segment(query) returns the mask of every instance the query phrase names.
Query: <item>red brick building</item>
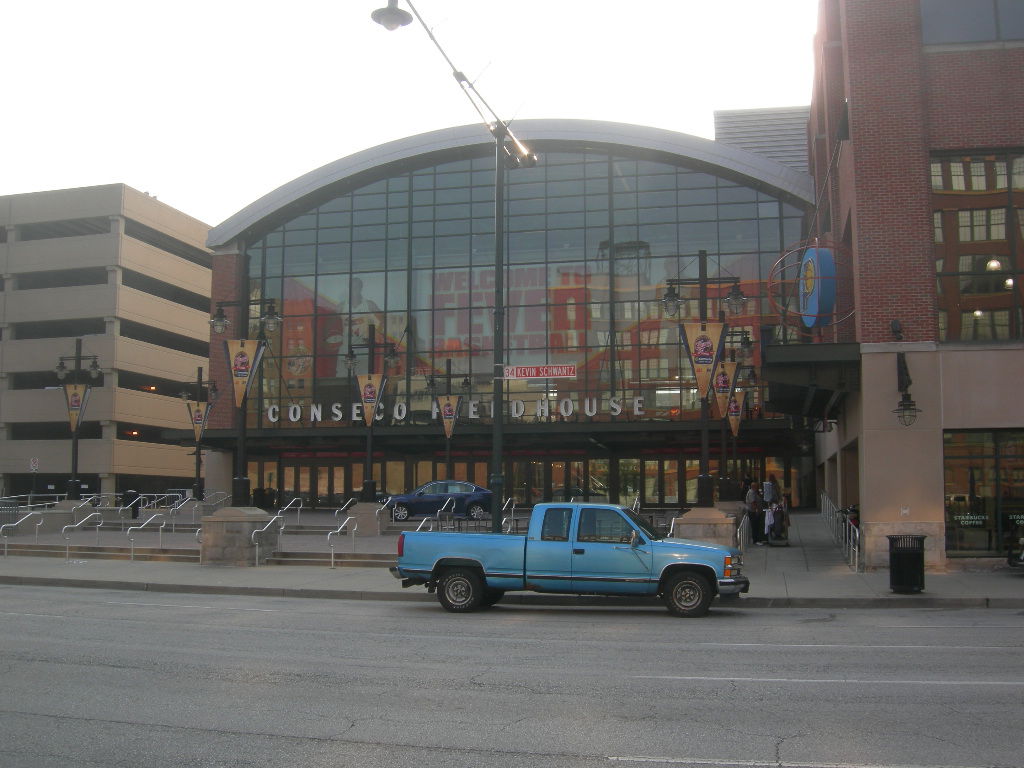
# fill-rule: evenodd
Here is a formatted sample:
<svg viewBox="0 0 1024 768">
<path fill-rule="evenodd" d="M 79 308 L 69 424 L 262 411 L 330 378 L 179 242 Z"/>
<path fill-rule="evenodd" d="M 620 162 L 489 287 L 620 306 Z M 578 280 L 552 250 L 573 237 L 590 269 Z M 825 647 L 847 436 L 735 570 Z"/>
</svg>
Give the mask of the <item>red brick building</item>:
<svg viewBox="0 0 1024 768">
<path fill-rule="evenodd" d="M 818 487 L 835 504 L 860 503 L 863 556 L 868 567 L 887 565 L 889 533 L 925 534 L 928 567 L 945 567 L 948 557 L 996 557 L 1021 533 L 1024 516 L 1024 409 L 1019 392 L 1024 373 L 1022 301 L 1024 249 L 1024 1 L 1005 0 L 821 0 L 815 48 L 816 69 L 809 128 L 809 145 L 817 202 L 809 234 L 843 245 L 843 276 L 852 286 L 854 313 L 816 338 L 836 349 L 854 347 L 860 359 L 859 376 L 834 363 L 833 384 L 843 405 L 823 417 L 817 439 Z M 905 408 L 904 427 L 895 411 L 901 402 L 917 410 Z"/>
</svg>

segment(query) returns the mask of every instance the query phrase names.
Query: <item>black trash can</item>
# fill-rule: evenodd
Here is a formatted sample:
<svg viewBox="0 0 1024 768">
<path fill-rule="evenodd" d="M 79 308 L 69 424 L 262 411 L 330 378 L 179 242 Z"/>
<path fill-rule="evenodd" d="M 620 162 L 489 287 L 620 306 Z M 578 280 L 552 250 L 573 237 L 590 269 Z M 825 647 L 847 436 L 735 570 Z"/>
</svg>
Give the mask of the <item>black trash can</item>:
<svg viewBox="0 0 1024 768">
<path fill-rule="evenodd" d="M 889 535 L 890 587 L 893 592 L 900 593 L 914 593 L 924 591 L 924 542 L 927 536 L 921 535 Z"/>
<path fill-rule="evenodd" d="M 134 490 L 130 489 L 124 491 L 122 497 L 122 505 L 130 510 L 131 519 L 138 519 L 141 506 L 141 498 L 139 493 Z"/>
</svg>

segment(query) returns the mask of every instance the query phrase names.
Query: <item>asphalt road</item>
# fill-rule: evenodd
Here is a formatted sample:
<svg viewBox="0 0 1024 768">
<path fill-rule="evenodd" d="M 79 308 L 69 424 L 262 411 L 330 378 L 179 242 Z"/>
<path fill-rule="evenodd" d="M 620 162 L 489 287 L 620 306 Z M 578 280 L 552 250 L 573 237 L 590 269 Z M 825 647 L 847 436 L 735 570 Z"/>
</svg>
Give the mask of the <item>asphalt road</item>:
<svg viewBox="0 0 1024 768">
<path fill-rule="evenodd" d="M 719 607 L 704 619 L 676 619 L 660 608 L 564 608 L 511 605 L 465 616 L 447 614 L 434 604 L 186 595 L 0 586 L 0 764 L 5 768 L 223 766 L 282 766 L 592 768 L 717 767 L 1024 766 L 1020 729 L 1024 692 L 1024 611 L 737 609 Z"/>
</svg>

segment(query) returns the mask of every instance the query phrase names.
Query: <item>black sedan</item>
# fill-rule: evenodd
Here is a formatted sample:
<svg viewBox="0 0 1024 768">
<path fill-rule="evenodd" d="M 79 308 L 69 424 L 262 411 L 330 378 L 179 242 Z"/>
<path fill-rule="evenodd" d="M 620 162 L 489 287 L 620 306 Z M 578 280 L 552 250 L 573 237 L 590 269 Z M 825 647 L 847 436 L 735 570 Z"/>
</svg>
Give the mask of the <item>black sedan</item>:
<svg viewBox="0 0 1024 768">
<path fill-rule="evenodd" d="M 491 510 L 492 493 L 487 489 L 468 482 L 452 481 L 435 481 L 423 485 L 409 493 L 392 496 L 388 504 L 392 512 L 392 516 L 395 521 L 404 521 L 413 516 L 433 515 L 447 504 L 446 511 L 457 517 L 466 517 L 476 520 L 486 518 Z"/>
</svg>

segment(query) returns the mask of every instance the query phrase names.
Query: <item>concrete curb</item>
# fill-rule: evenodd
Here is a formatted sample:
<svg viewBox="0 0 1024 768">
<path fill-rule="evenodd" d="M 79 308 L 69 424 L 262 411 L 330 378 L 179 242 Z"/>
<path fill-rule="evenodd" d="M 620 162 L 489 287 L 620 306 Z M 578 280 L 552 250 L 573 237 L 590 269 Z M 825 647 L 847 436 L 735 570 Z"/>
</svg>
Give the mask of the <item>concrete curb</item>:
<svg viewBox="0 0 1024 768">
<path fill-rule="evenodd" d="M 424 591 L 413 592 L 406 590 L 391 592 L 357 590 L 289 588 L 183 584 L 87 579 L 70 579 L 51 577 L 0 576 L 0 584 L 153 592 L 158 593 L 206 594 L 319 599 L 368 600 L 391 602 L 435 602 L 435 596 Z M 944 609 L 977 608 L 1006 609 L 1024 609 L 1024 598 L 999 598 L 979 597 L 973 598 L 894 594 L 890 596 L 864 597 L 767 597 L 743 596 L 739 600 L 716 604 L 718 609 L 747 608 L 887 609 L 900 608 Z M 501 601 L 506 604 L 591 607 L 661 607 L 661 601 L 656 598 L 644 598 L 532 594 L 509 594 Z"/>
</svg>

